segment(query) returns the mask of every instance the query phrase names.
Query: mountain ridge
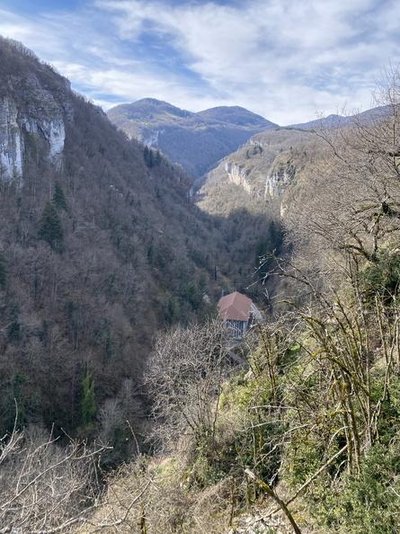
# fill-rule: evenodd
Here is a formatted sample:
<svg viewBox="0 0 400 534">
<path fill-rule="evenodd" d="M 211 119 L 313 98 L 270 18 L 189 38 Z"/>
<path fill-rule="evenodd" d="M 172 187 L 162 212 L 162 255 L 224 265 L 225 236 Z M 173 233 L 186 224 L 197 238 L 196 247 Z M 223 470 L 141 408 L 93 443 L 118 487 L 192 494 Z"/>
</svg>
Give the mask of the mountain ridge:
<svg viewBox="0 0 400 534">
<path fill-rule="evenodd" d="M 386 105 L 376 107 L 348 116 L 333 114 L 304 123 L 280 127 L 274 130 L 265 130 L 254 135 L 235 151 L 221 159 L 214 168 L 209 171 L 198 185 L 197 199 L 201 208 L 212 213 L 229 212 L 229 203 L 236 207 L 236 201 L 232 201 L 232 195 L 228 190 L 233 187 L 240 187 L 249 198 L 242 197 L 245 204 L 264 205 L 264 209 L 272 210 L 284 215 L 294 199 L 297 184 L 307 177 L 315 161 L 323 156 L 324 144 L 319 142 L 318 131 L 323 138 L 331 130 L 343 128 L 364 128 L 378 124 L 390 114 L 390 107 Z M 227 205 L 222 207 L 221 198 L 229 199 Z"/>
<path fill-rule="evenodd" d="M 131 138 L 135 138 L 154 148 L 158 149 L 172 161 L 179 164 L 193 176 L 198 178 L 214 166 L 223 157 L 232 152 L 245 142 L 255 133 L 279 126 L 264 118 L 239 106 L 221 106 L 201 111 L 196 113 L 181 109 L 168 103 L 151 98 L 147 98 L 128 104 L 123 104 L 110 109 L 107 114 L 111 121 Z"/>
<path fill-rule="evenodd" d="M 333 128 L 345 126 L 358 121 L 362 125 L 367 125 L 376 120 L 380 120 L 389 114 L 389 108 L 386 104 L 385 106 L 378 106 L 359 112 L 348 115 L 331 114 L 325 117 L 318 118 L 310 121 L 284 126 L 283 128 L 307 130 L 322 128 Z"/>
<path fill-rule="evenodd" d="M 140 398 L 134 391 L 155 329 L 177 320 L 180 315 L 193 318 L 207 306 L 202 298 L 203 292 L 210 292 L 215 260 L 210 237 L 211 223 L 187 201 L 188 180 L 183 172 L 162 158 L 146 160 L 143 144 L 130 140 L 110 123 L 103 111 L 72 91 L 64 79 L 21 45 L 0 38 L 0 213 L 3 223 L 0 228 L 0 261 L 3 270 L 0 300 L 1 387 L 4 394 L 0 400 L 0 428 L 3 435 L 13 425 L 15 397 L 22 424 L 34 422 L 82 433 L 91 425 L 101 426 L 100 421 L 83 420 L 81 413 L 81 383 L 86 373 L 96 385 L 96 402 L 100 411 L 107 399 L 116 398 L 126 386 L 139 412 Z M 211 261 L 200 244 L 206 242 Z M 125 413 L 136 424 L 139 417 Z M 195 232 L 196 244 L 189 239 Z M 21 382 L 16 392 L 15 380 Z"/>
</svg>

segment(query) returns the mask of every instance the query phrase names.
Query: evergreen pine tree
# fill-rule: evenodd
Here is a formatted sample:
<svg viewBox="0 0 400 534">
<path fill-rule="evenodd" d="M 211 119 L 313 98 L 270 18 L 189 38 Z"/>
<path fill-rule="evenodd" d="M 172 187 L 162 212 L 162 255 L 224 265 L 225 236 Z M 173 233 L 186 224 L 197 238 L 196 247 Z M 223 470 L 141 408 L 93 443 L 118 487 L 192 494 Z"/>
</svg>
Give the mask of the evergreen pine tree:
<svg viewBox="0 0 400 534">
<path fill-rule="evenodd" d="M 95 395 L 94 386 L 94 381 L 88 369 L 82 381 L 82 393 L 81 412 L 82 424 L 86 426 L 90 425 L 93 421 L 96 411 Z"/>
<path fill-rule="evenodd" d="M 153 150 L 150 148 L 146 146 L 145 145 L 144 152 L 144 159 L 147 166 L 147 167 L 152 168 L 154 165 L 154 159 Z"/>
<path fill-rule="evenodd" d="M 21 337 L 21 325 L 19 319 L 19 315 L 20 311 L 18 305 L 14 304 L 11 308 L 9 317 L 10 321 L 7 327 L 7 338 L 10 343 L 16 343 L 20 341 Z"/>
<path fill-rule="evenodd" d="M 45 207 L 40 222 L 40 226 L 38 234 L 39 238 L 47 242 L 51 247 L 51 248 L 57 252 L 62 252 L 63 248 L 63 232 L 60 218 L 54 205 L 50 202 L 48 202 Z"/>
<path fill-rule="evenodd" d="M 145 164 L 146 162 L 146 166 L 148 164 L 149 150 L 149 148 L 145 145 L 143 153 Z"/>
<path fill-rule="evenodd" d="M 59 184 L 56 184 L 54 194 L 52 199 L 53 203 L 58 210 L 62 210 L 67 211 L 67 204 L 65 196 L 63 190 Z"/>
<path fill-rule="evenodd" d="M 0 254 L 0 289 L 5 289 L 7 277 L 7 272 L 5 262 L 5 260 L 2 254 Z"/>
<path fill-rule="evenodd" d="M 161 154 L 159 150 L 158 149 L 155 153 L 154 160 L 154 165 L 160 165 L 161 161 Z"/>
</svg>

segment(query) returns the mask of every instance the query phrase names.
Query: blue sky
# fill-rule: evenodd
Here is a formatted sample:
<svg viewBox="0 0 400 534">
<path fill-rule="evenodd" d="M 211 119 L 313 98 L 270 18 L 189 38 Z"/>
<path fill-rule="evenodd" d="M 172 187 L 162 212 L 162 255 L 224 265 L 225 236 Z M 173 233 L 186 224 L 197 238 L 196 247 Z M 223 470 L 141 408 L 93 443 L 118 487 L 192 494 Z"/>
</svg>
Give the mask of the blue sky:
<svg viewBox="0 0 400 534">
<path fill-rule="evenodd" d="M 160 98 L 183 108 L 195 111 L 219 105 L 241 105 L 282 125 L 314 119 L 317 115 L 366 109 L 374 105 L 371 95 L 385 68 L 391 63 L 396 63 L 400 48 L 400 2 L 396 0 L 241 0 L 0 0 L 0 34 L 22 41 L 42 59 L 52 64 L 72 82 L 74 89 L 81 92 L 106 109 L 118 103 L 131 102 L 144 97 Z"/>
</svg>

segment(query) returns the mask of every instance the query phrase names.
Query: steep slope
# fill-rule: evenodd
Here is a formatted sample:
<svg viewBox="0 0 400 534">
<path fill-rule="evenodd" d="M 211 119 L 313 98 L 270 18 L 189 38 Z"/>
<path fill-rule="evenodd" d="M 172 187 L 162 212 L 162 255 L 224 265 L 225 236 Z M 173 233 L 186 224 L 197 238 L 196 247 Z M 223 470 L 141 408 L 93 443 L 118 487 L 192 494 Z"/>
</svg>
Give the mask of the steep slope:
<svg viewBox="0 0 400 534">
<path fill-rule="evenodd" d="M 390 113 L 390 106 L 379 106 L 352 116 L 333 115 L 305 123 L 266 131 L 256 134 L 234 152 L 225 157 L 217 166 L 207 174 L 203 185 L 198 193 L 198 204 L 206 211 L 213 214 L 225 214 L 244 206 L 248 209 L 268 210 L 282 217 L 295 203 L 299 203 L 304 191 L 309 189 L 309 182 L 320 172 L 319 168 L 329 149 L 329 142 L 324 142 L 324 138 L 334 137 L 342 137 L 343 133 L 353 128 L 362 132 L 365 128 L 380 124 Z"/>
<path fill-rule="evenodd" d="M 254 219 L 267 217 L 270 222 L 260 239 L 257 227 L 244 216 L 240 224 L 240 234 L 244 242 L 251 243 L 256 239 L 257 276 L 265 283 L 271 310 L 277 311 L 280 305 L 276 297 L 284 290 L 287 295 L 291 292 L 287 280 L 269 275 L 276 267 L 275 257 L 284 257 L 292 246 L 288 237 L 287 228 L 288 218 L 293 219 L 293 224 L 300 221 L 298 211 L 304 210 L 305 217 L 309 210 L 311 185 L 320 172 L 319 167 L 325 157 L 327 148 L 323 144 L 320 138 L 312 132 L 282 128 L 278 130 L 264 132 L 254 136 L 234 153 L 228 156 L 213 170 L 206 175 L 204 183 L 195 195 L 197 205 L 212 216 L 234 219 L 238 213 L 251 214 Z M 236 241 L 235 251 L 239 248 Z"/>
<path fill-rule="evenodd" d="M 311 132 L 283 128 L 270 132 L 268 131 L 255 135 L 244 145 L 221 161 L 219 165 L 207 175 L 204 184 L 198 193 L 198 204 L 205 210 L 213 214 L 226 214 L 237 209 L 241 206 L 251 207 L 258 212 L 268 211 L 278 218 L 283 214 L 285 207 L 285 194 L 289 187 L 293 188 L 296 182 L 310 171 L 315 161 L 319 158 L 321 147 L 321 141 Z"/>
<path fill-rule="evenodd" d="M 290 236 L 290 248 L 296 250 L 296 257 L 308 271 L 316 273 L 328 269 L 330 264 L 338 259 L 331 256 L 340 255 L 343 250 L 359 250 L 366 257 L 375 257 L 374 233 L 386 232 L 388 221 L 375 223 L 373 218 L 380 213 L 389 213 L 392 218 L 397 212 L 397 190 L 385 183 L 386 193 L 379 192 L 380 201 L 373 180 L 368 184 L 365 177 L 379 167 L 382 176 L 398 173 L 399 152 L 396 144 L 391 139 L 391 131 L 396 132 L 397 106 L 380 106 L 346 119 L 341 127 L 334 119 L 330 126 L 322 123 L 310 129 L 285 128 L 256 135 L 234 153 L 225 158 L 217 167 L 206 176 L 205 182 L 197 194 L 196 200 L 202 209 L 213 215 L 227 215 L 244 207 L 248 213 L 267 213 L 281 225 L 286 236 Z M 360 225 L 354 205 L 363 213 L 367 222 Z M 387 169 L 383 172 L 381 159 L 392 159 L 391 163 L 385 162 Z M 343 160 L 338 156 L 339 150 L 347 155 Z M 271 266 L 267 261 L 265 272 L 269 272 Z M 285 281 L 285 294 L 291 290 Z M 333 241 L 338 248 L 332 253 Z"/>
<path fill-rule="evenodd" d="M 235 193 L 240 190 L 256 200 L 276 191 L 277 198 L 290 192 L 297 212 L 287 228 L 294 249 L 290 262 L 279 271 L 297 283 L 296 299 L 284 298 L 291 308 L 260 328 L 259 345 L 247 359 L 249 367 L 217 387 L 206 375 L 216 378 L 211 365 L 204 365 L 202 394 L 185 394 L 181 413 L 205 415 L 204 391 L 211 383 L 215 392 L 208 407 L 215 415 L 199 429 L 187 424 L 187 432 L 175 422 L 175 410 L 155 412 L 171 441 L 171 425 L 177 424 L 175 454 L 149 463 L 147 472 L 143 463 L 128 470 L 124 480 L 117 480 L 105 503 L 107 516 L 122 517 L 131 496 L 145 494 L 141 506 L 133 509 L 131 522 L 124 532 L 131 532 L 142 519 L 148 529 L 162 532 L 176 529 L 176 517 L 180 521 L 178 530 L 191 533 L 264 532 L 384 533 L 399 532 L 400 471 L 399 452 L 400 429 L 399 388 L 400 347 L 397 333 L 399 321 L 400 153 L 399 116 L 397 102 L 387 117 L 361 123 L 358 119 L 344 128 L 332 128 L 317 137 L 310 132 L 280 131 L 280 141 L 263 135 L 227 161 L 233 163 L 247 162 L 242 177 L 249 189 L 229 181 L 229 168 L 208 187 L 225 185 L 231 189 L 232 200 L 221 197 L 213 204 L 214 210 L 232 209 Z M 179 334 L 182 345 L 179 351 L 176 332 L 170 332 L 170 344 L 164 339 L 152 362 L 165 388 L 157 387 L 158 406 L 165 407 L 165 391 L 181 400 L 181 391 L 167 371 L 173 361 L 175 368 L 187 366 L 186 346 L 196 333 Z M 389 103 L 400 92 L 398 71 L 386 93 Z M 276 177 L 287 176 L 287 180 L 266 190 L 266 178 L 281 168 Z M 272 520 L 279 510 L 291 527 Z M 192 385 L 196 393 L 200 378 L 193 372 Z M 146 494 L 145 481 L 155 481 Z M 241 508 L 245 516 L 240 519 L 235 516 Z M 189 372 L 183 386 L 189 390 Z M 205 354 L 209 353 L 209 343 L 204 344 Z"/>
<path fill-rule="evenodd" d="M 194 113 L 177 108 L 167 103 L 152 99 L 143 99 L 131 104 L 117 106 L 108 112 L 108 116 L 113 123 L 127 133 L 129 137 L 138 139 L 150 146 L 161 150 L 171 161 L 181 164 L 185 170 L 195 177 L 200 177 L 217 163 L 223 157 L 235 150 L 257 132 L 276 127 L 276 125 L 257 115 L 239 107 L 220 107 Z"/>
<path fill-rule="evenodd" d="M 189 182 L 185 174 L 158 155 L 116 129 L 101 110 L 70 90 L 69 83 L 18 43 L 0 39 L 0 216 L 0 369 L 2 396 L 0 403 L 0 429 L 3 433 L 14 421 L 16 399 L 20 423 L 39 422 L 80 433 L 107 432 L 119 437 L 121 447 L 125 447 L 121 434 L 127 418 L 134 425 L 140 415 L 140 395 L 137 390 L 143 362 L 149 350 L 156 330 L 177 321 L 187 322 L 207 312 L 224 287 L 229 287 L 228 276 L 237 281 L 248 279 L 253 268 L 253 258 L 245 266 L 232 263 L 229 256 L 234 236 L 227 242 L 223 229 L 229 221 L 209 217 L 188 201 Z"/>
</svg>

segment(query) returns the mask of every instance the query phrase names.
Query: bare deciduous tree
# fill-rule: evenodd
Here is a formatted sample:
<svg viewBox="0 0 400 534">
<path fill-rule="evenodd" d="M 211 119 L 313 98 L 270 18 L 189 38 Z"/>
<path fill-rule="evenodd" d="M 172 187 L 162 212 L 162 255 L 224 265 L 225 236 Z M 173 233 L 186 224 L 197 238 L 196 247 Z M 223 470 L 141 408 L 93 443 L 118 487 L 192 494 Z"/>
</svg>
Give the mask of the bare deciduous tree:
<svg viewBox="0 0 400 534">
<path fill-rule="evenodd" d="M 304 253 L 307 262 L 338 272 L 338 265 L 346 272 L 349 255 L 357 264 L 365 261 L 373 263 L 378 261 L 380 252 L 389 244 L 397 240 L 400 232 L 400 190 L 399 186 L 400 172 L 400 77 L 398 68 L 390 68 L 386 74 L 381 86 L 375 95 L 375 103 L 380 106 L 373 113 L 356 115 L 344 126 L 336 128 L 321 128 L 315 132 L 321 143 L 318 149 L 319 159 L 308 180 L 301 185 L 303 189 L 288 218 L 288 225 L 298 250 Z"/>
<path fill-rule="evenodd" d="M 82 444 L 71 441 L 67 447 L 62 447 L 51 436 L 46 439 L 43 431 L 38 429 L 22 432 L 15 428 L 11 434 L 2 438 L 0 442 L 0 533 L 15 532 L 23 532 L 47 534 L 64 531 L 74 524 L 84 522 L 88 513 L 95 505 L 100 489 L 96 475 L 96 461 L 104 448 L 92 450 Z"/>
<path fill-rule="evenodd" d="M 205 437 L 212 441 L 215 436 L 215 428 L 218 412 L 218 401 L 222 383 L 229 369 L 229 351 L 226 341 L 226 333 L 220 321 L 214 320 L 202 325 L 195 324 L 186 329 L 178 327 L 169 332 L 160 335 L 156 342 L 154 351 L 148 363 L 147 384 L 154 401 L 154 414 L 161 427 L 156 430 L 161 433 L 164 443 L 168 443 L 171 436 L 177 437 L 188 432 L 198 438 Z"/>
</svg>

